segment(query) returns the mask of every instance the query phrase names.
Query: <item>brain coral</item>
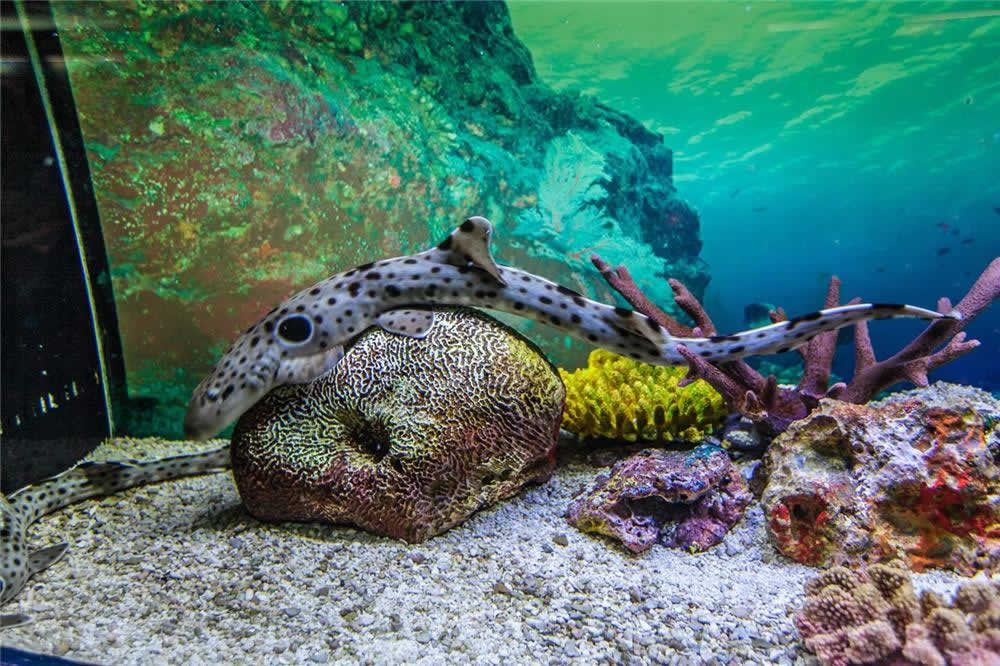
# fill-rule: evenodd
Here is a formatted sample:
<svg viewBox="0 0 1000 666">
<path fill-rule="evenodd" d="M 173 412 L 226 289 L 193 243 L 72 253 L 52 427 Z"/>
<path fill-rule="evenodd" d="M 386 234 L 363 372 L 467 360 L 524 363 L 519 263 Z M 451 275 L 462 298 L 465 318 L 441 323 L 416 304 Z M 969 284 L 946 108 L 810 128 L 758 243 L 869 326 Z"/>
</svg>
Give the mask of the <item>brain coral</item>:
<svg viewBox="0 0 1000 666">
<path fill-rule="evenodd" d="M 233 473 L 243 502 L 252 515 L 265 520 L 312 520 L 355 525 L 376 533 L 419 542 L 463 522 L 476 511 L 513 494 L 526 482 L 546 480 L 552 472 L 565 391 L 559 376 L 534 345 L 508 327 L 477 311 L 461 308 L 439 308 L 427 337 L 418 340 L 372 328 L 364 332 L 330 373 L 307 385 L 288 385 L 272 391 L 237 422 L 232 441 Z"/>
<path fill-rule="evenodd" d="M 590 354 L 587 368 L 570 372 L 560 369 L 567 393 L 563 427 L 580 435 L 624 439 L 628 441 L 655 441 L 675 439 L 696 440 L 708 433 L 725 418 L 727 411 L 722 397 L 704 381 L 699 380 L 684 388 L 678 387 L 678 381 L 686 374 L 683 368 L 653 366 L 635 361 L 598 348 Z"/>
</svg>

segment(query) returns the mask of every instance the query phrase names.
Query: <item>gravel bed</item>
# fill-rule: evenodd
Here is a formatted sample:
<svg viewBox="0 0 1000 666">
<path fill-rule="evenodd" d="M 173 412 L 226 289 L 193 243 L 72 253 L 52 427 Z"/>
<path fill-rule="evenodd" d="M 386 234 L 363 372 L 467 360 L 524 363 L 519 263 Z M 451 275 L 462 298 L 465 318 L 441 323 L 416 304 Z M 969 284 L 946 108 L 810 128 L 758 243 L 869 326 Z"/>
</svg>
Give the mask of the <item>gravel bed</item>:
<svg viewBox="0 0 1000 666">
<path fill-rule="evenodd" d="M 72 546 L 66 559 L 31 579 L 19 598 L 2 610 L 31 613 L 34 622 L 2 633 L 3 644 L 105 664 L 323 664 L 327 663 L 502 664 L 622 663 L 627 664 L 785 664 L 814 662 L 800 646 L 787 609 L 800 597 L 803 583 L 817 572 L 781 557 L 767 541 L 762 512 L 756 502 L 722 545 L 700 555 L 659 547 L 636 557 L 605 539 L 584 535 L 567 525 L 562 515 L 571 497 L 600 471 L 581 454 L 564 455 L 552 479 L 476 516 L 442 536 L 415 546 L 350 529 L 314 524 L 263 524 L 244 513 L 229 473 L 166 482 L 76 504 L 39 521 L 28 537 L 34 548 L 66 539 Z M 164 456 L 197 449 L 192 443 L 120 440 L 103 445 L 92 459 Z M 914 577 L 919 588 L 931 587 L 949 595 L 961 577 L 938 572 Z"/>
</svg>

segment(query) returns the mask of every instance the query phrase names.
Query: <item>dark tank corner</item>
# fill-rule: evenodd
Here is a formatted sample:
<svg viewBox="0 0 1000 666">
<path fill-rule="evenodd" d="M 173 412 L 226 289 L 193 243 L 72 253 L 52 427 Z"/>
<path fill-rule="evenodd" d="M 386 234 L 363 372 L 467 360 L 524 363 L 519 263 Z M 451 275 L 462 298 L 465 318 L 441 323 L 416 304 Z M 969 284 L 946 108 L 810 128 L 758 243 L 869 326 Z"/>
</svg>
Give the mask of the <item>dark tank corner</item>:
<svg viewBox="0 0 1000 666">
<path fill-rule="evenodd" d="M 3 2 L 2 143 L 2 345 L 2 487 L 4 494 L 70 467 L 112 433 L 111 403 L 122 398 L 124 372 L 107 260 L 85 152 L 72 95 L 48 3 L 26 3 L 19 8 L 10 2 Z"/>
</svg>

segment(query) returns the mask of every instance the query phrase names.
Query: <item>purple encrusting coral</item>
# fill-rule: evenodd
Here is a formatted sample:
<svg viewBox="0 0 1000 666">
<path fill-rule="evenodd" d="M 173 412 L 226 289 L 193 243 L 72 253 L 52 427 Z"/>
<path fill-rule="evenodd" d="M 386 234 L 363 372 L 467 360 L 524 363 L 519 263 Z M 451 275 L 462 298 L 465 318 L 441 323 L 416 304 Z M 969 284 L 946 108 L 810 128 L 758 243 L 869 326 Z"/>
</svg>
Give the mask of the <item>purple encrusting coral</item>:
<svg viewBox="0 0 1000 666">
<path fill-rule="evenodd" d="M 567 520 L 581 531 L 606 535 L 620 540 L 625 547 L 635 553 L 644 552 L 656 544 L 702 552 L 721 542 L 728 530 L 740 520 L 751 497 L 743 478 L 722 449 L 708 444 L 686 452 L 670 452 L 648 449 L 617 463 L 610 472 L 599 475 L 590 489 L 577 496 L 567 509 Z"/>
</svg>

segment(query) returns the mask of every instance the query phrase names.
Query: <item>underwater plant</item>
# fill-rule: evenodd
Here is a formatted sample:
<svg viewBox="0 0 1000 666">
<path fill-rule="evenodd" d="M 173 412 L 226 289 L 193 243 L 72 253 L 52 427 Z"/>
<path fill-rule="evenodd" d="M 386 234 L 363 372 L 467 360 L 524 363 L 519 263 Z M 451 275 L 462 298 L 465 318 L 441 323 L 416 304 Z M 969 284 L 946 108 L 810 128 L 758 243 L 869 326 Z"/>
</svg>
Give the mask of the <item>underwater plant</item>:
<svg viewBox="0 0 1000 666">
<path fill-rule="evenodd" d="M 567 391 L 566 406 L 563 417 L 563 428 L 581 436 L 616 438 L 631 441 L 698 440 L 720 425 L 728 412 L 721 395 L 705 382 L 695 382 L 685 387 L 678 386 L 685 373 L 683 368 L 655 366 L 633 360 L 602 349 L 596 349 L 589 355 L 587 367 L 571 372 L 559 369 Z"/>
<path fill-rule="evenodd" d="M 909 381 L 920 387 L 928 386 L 927 373 L 979 347 L 979 340 L 967 340 L 963 329 L 1000 296 L 1000 257 L 996 257 L 983 271 L 960 302 L 955 307 L 947 297 L 938 300 L 938 312 L 955 312 L 957 317 L 934 321 L 904 348 L 882 361 L 877 361 L 865 321 L 855 322 L 855 372 L 851 382 L 828 385 L 838 332 L 830 331 L 819 334 L 798 349 L 804 360 L 804 373 L 796 388 L 779 387 L 774 374 L 766 378 L 742 360 L 720 362 L 707 359 L 681 345 L 677 349 L 690 368 L 681 386 L 702 378 L 719 391 L 731 409 L 758 423 L 771 435 L 782 432 L 793 422 L 806 416 L 824 396 L 858 404 L 867 403 L 882 390 L 901 381 Z M 636 310 L 656 322 L 674 336 L 716 336 L 717 329 L 697 298 L 678 280 L 668 279 L 676 302 L 694 321 L 695 327 L 684 325 L 659 308 L 645 296 L 624 266 L 613 267 L 593 253 L 591 259 L 609 285 L 623 296 Z M 824 308 L 839 306 L 840 280 L 834 275 L 830 280 Z M 789 320 L 783 309 L 779 308 L 770 315 L 775 323 L 787 321 L 789 329 L 802 324 L 803 316 Z M 860 303 L 856 297 L 849 304 Z"/>
</svg>

